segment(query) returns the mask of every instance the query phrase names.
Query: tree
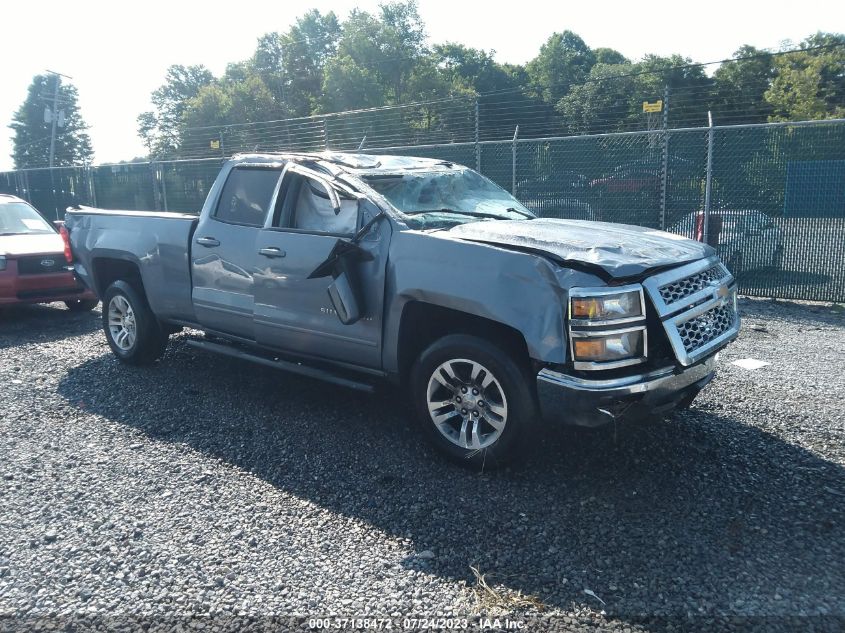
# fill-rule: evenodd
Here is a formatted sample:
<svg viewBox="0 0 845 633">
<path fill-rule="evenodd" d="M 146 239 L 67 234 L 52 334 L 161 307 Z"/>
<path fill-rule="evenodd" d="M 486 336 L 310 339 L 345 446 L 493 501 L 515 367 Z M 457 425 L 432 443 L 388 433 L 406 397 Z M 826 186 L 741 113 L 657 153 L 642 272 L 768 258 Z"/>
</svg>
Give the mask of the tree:
<svg viewBox="0 0 845 633">
<path fill-rule="evenodd" d="M 678 55 L 665 56 L 647 55 L 642 61 L 635 65 L 635 72 L 639 73 L 637 83 L 640 87 L 643 97 L 637 105 L 640 109 L 642 100 L 654 101 L 663 97 L 665 87 L 669 88 L 670 99 L 669 108 L 669 119 L 672 127 L 692 127 L 707 125 L 707 114 L 713 94 L 713 80 L 708 77 L 703 66 L 695 63 L 689 58 Z"/>
<path fill-rule="evenodd" d="M 715 99 L 713 105 L 713 113 L 716 120 L 721 123 L 733 123 L 737 124 L 765 122 L 773 112 L 771 104 L 765 100 L 765 95 L 771 84 L 774 74 L 774 62 L 771 55 L 752 46 L 744 45 L 733 54 L 736 60 L 723 63 L 714 73 L 715 87 Z"/>
<path fill-rule="evenodd" d="M 425 43 L 425 30 L 414 0 L 405 2 L 393 2 L 381 5 L 379 14 L 375 15 L 359 10 L 353 10 L 343 26 L 342 35 L 337 48 L 337 56 L 329 63 L 324 79 L 324 98 L 321 105 L 323 111 L 336 111 L 340 105 L 348 105 L 350 100 L 339 93 L 338 87 L 348 86 L 357 94 L 365 96 L 368 105 L 373 103 L 398 104 L 416 100 L 419 95 L 414 94 L 414 74 L 420 71 L 424 73 L 423 62 L 428 53 Z M 364 82 L 356 89 L 357 81 Z"/>
<path fill-rule="evenodd" d="M 563 116 L 566 129 L 571 133 L 593 133 L 611 131 L 622 131 L 642 123 L 641 102 L 653 98 L 653 87 L 639 75 L 637 66 L 629 63 L 623 64 L 597 64 L 592 68 L 586 82 L 574 87 L 557 104 L 556 109 Z"/>
<path fill-rule="evenodd" d="M 519 86 L 512 73 L 503 66 L 495 62 L 494 57 L 495 52 L 476 49 L 457 43 L 448 43 L 433 46 L 431 58 L 453 92 L 461 92 L 488 93 L 514 89 Z"/>
<path fill-rule="evenodd" d="M 371 69 L 359 65 L 348 55 L 334 57 L 327 65 L 323 81 L 322 107 L 326 111 L 332 112 L 364 108 L 378 107 L 385 104 L 385 95 L 376 75 Z"/>
<path fill-rule="evenodd" d="M 593 51 L 595 58 L 595 62 L 598 64 L 629 64 L 630 62 L 622 53 L 610 48 L 598 48 Z"/>
<path fill-rule="evenodd" d="M 314 111 L 320 99 L 326 64 L 335 54 L 341 34 L 341 27 L 336 15 L 332 11 L 324 15 L 317 10 L 312 10 L 296 20 L 295 24 L 285 33 L 268 33 L 260 38 L 253 59 L 255 71 L 271 91 L 280 107 L 295 117 L 309 115 Z"/>
<path fill-rule="evenodd" d="M 777 56 L 775 63 L 775 77 L 764 97 L 773 109 L 771 120 L 807 120 L 845 116 L 845 35 L 819 33 L 805 39 L 801 46 L 807 50 Z"/>
<path fill-rule="evenodd" d="M 184 124 L 183 118 L 190 100 L 197 96 L 201 88 L 212 83 L 214 78 L 211 72 L 202 65 L 192 66 L 173 65 L 168 68 L 164 84 L 152 93 L 151 98 L 155 111 L 142 113 L 138 118 L 138 133 L 151 151 L 152 156 L 167 157 L 175 155 L 179 146 L 180 133 Z"/>
<path fill-rule="evenodd" d="M 12 159 L 17 169 L 49 166 L 50 144 L 52 129 L 52 123 L 45 122 L 45 108 L 52 108 L 56 84 L 59 79 L 56 75 L 36 75 L 29 87 L 26 99 L 14 115 L 10 127 L 14 132 Z M 77 90 L 72 84 L 60 83 L 57 109 L 64 112 L 63 125 L 56 126 L 54 166 L 75 165 L 92 161 L 93 151 L 86 125 L 79 111 Z"/>
<path fill-rule="evenodd" d="M 527 64 L 526 68 L 530 81 L 546 102 L 554 104 L 567 94 L 572 86 L 580 84 L 584 82 L 596 60 L 595 54 L 578 35 L 566 29 L 561 33 L 554 33 L 542 46 L 538 55 Z"/>
</svg>

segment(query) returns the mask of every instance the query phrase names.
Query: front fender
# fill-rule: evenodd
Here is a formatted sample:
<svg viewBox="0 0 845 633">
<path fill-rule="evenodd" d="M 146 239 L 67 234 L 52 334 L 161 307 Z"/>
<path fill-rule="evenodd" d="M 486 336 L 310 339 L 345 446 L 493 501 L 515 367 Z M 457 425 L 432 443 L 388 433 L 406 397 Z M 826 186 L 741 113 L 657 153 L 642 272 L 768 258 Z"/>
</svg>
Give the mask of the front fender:
<svg viewBox="0 0 845 633">
<path fill-rule="evenodd" d="M 568 294 L 566 289 L 576 285 L 604 285 L 597 277 L 583 272 L 567 269 L 537 255 L 513 251 L 485 244 L 464 241 L 413 231 L 402 231 L 394 234 L 388 261 L 385 324 L 384 367 L 389 372 L 397 371 L 400 323 L 405 306 L 412 301 L 418 301 L 480 317 L 511 327 L 522 334 L 531 358 L 540 362 L 564 363 L 566 355 L 564 320 Z"/>
</svg>

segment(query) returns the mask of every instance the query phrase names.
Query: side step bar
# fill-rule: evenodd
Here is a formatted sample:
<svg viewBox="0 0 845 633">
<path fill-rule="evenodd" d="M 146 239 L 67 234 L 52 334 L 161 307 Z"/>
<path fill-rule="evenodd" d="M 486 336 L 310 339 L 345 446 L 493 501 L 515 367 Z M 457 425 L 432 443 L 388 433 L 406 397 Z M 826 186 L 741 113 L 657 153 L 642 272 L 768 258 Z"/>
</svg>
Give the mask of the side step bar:
<svg viewBox="0 0 845 633">
<path fill-rule="evenodd" d="M 376 390 L 372 384 L 359 381 L 334 373 L 329 370 L 317 368 L 284 360 L 265 357 L 229 345 L 194 339 L 187 339 L 185 342 L 192 347 L 267 366 L 318 379 L 363 392 L 372 393 Z"/>
</svg>

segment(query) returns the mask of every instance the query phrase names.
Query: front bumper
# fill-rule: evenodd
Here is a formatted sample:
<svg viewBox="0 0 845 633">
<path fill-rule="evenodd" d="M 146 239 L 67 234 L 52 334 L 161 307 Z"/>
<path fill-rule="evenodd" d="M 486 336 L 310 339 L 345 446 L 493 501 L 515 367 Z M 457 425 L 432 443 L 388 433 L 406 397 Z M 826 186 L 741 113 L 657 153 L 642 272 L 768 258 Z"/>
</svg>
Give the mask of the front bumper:
<svg viewBox="0 0 845 633">
<path fill-rule="evenodd" d="M 600 426 L 616 420 L 642 419 L 663 414 L 692 399 L 715 376 L 715 355 L 690 367 L 669 367 L 648 373 L 607 380 L 589 380 L 561 373 L 547 368 L 540 371 L 537 377 L 537 393 L 543 417 L 549 421 L 582 426 Z"/>
<path fill-rule="evenodd" d="M 15 260 L 8 260 L 7 269 L 0 272 L 0 305 L 7 305 L 23 303 L 39 303 L 76 300 L 93 300 L 97 297 L 78 279 L 73 271 L 65 271 L 47 274 L 31 275 L 18 275 Z"/>
</svg>

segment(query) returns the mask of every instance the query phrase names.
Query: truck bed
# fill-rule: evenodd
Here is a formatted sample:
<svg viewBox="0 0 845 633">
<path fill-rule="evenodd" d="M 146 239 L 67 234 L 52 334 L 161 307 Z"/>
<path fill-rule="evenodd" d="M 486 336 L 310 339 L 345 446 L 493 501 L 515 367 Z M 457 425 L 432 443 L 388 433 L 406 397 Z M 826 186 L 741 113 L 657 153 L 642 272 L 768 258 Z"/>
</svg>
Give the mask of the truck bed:
<svg viewBox="0 0 845 633">
<path fill-rule="evenodd" d="M 81 207 L 67 211 L 65 223 L 68 229 L 77 272 L 89 286 L 100 296 L 106 288 L 102 280 L 107 278 L 109 267 L 116 260 L 126 261 L 138 266 L 151 309 L 161 318 L 194 321 L 194 313 L 191 300 L 190 242 L 198 221 L 197 215 L 167 212 L 109 210 Z"/>
</svg>

